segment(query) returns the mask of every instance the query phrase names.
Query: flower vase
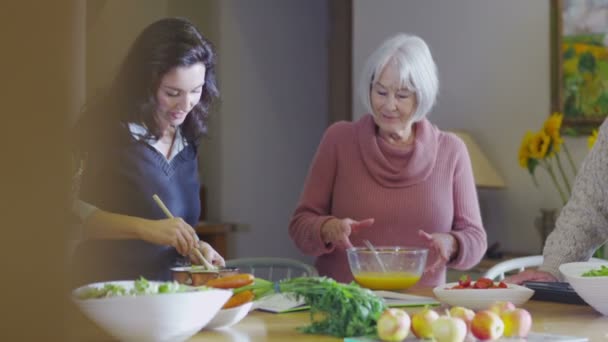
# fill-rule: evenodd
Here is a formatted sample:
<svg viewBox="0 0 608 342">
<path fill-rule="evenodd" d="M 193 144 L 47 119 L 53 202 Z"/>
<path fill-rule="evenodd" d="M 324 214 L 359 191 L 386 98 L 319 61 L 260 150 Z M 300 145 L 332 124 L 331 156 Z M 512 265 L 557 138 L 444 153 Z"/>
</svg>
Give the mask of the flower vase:
<svg viewBox="0 0 608 342">
<path fill-rule="evenodd" d="M 542 254 L 543 250 L 546 240 L 549 235 L 553 230 L 555 226 L 556 221 L 559 214 L 559 209 L 554 208 L 550 209 L 540 208 L 540 216 L 535 217 L 535 227 L 539 234 L 541 239 L 541 243 L 540 254 Z"/>
</svg>

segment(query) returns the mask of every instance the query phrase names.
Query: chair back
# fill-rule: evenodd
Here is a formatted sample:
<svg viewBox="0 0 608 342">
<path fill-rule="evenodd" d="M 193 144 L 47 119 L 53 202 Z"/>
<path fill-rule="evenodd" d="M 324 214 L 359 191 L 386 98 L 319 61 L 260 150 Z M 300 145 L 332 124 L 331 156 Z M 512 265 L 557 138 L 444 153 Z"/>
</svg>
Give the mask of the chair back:
<svg viewBox="0 0 608 342">
<path fill-rule="evenodd" d="M 293 278 L 307 276 L 317 276 L 318 274 L 314 267 L 301 261 L 287 258 L 269 257 L 260 257 L 256 258 L 240 258 L 228 260 L 226 262 L 226 267 L 238 267 L 240 272 L 250 273 L 257 277 L 259 277 L 271 281 L 276 281 Z"/>
<path fill-rule="evenodd" d="M 505 278 L 505 274 L 511 272 L 522 272 L 526 268 L 542 265 L 544 259 L 542 255 L 535 255 L 531 256 L 519 257 L 500 262 L 487 270 L 483 276 L 484 277 L 494 280 L 502 280 Z M 597 261 L 601 259 L 591 258 L 590 261 Z"/>
</svg>

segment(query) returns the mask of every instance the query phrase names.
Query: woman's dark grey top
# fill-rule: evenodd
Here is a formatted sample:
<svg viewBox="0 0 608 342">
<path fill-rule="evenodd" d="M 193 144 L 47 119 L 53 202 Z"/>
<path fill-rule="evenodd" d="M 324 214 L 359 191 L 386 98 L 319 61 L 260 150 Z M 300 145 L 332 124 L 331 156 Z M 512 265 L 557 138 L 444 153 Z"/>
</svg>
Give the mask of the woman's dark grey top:
<svg viewBox="0 0 608 342">
<path fill-rule="evenodd" d="M 169 162 L 162 154 L 149 144 L 142 140 L 136 140 L 130 135 L 121 142 L 115 143 L 103 153 L 89 154 L 82 179 L 80 198 L 98 208 L 109 212 L 156 220 L 167 218 L 152 198 L 153 194 L 157 194 L 176 218 L 180 217 L 193 227 L 198 222 L 200 209 L 197 151 L 195 144 L 189 143 Z M 74 255 L 74 274 L 77 285 L 98 281 L 135 279 L 140 276 L 155 280 L 167 280 L 171 278 L 170 267 L 181 258 L 174 247 L 157 245 L 140 240 L 87 240 L 80 244 Z"/>
</svg>

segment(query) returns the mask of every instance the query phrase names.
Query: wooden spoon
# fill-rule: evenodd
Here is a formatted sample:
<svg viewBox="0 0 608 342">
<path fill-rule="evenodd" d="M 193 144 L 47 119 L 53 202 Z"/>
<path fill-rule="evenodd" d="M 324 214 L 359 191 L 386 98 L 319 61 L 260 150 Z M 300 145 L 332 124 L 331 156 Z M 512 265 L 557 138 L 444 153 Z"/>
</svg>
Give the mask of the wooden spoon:
<svg viewBox="0 0 608 342">
<path fill-rule="evenodd" d="M 195 254 L 195 255 L 199 260 L 204 267 L 208 270 L 216 270 L 216 267 L 214 266 L 205 259 L 201 252 L 197 248 L 193 248 L 190 252 L 191 254 Z M 168 218 L 175 218 L 157 194 L 153 194 L 153 198 L 162 211 L 163 211 Z M 198 244 L 199 239 L 197 235 L 196 234 L 195 237 Z"/>
</svg>

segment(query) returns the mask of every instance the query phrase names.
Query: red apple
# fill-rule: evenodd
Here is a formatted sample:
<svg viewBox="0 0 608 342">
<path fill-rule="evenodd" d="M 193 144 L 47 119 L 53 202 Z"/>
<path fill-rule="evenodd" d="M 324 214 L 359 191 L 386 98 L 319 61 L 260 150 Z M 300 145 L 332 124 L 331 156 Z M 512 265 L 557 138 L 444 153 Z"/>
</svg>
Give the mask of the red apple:
<svg viewBox="0 0 608 342">
<path fill-rule="evenodd" d="M 496 301 L 490 306 L 489 310 L 499 315 L 503 312 L 508 310 L 512 310 L 516 308 L 516 306 L 512 303 L 508 301 Z"/>
<path fill-rule="evenodd" d="M 474 311 L 465 307 L 459 306 L 455 306 L 450 309 L 449 314 L 450 312 L 450 316 L 462 319 L 465 323 L 467 325 L 467 329 L 470 329 L 471 323 L 475 315 Z"/>
<path fill-rule="evenodd" d="M 494 340 L 499 338 L 502 336 L 504 329 L 504 324 L 500 317 L 495 313 L 489 310 L 484 310 L 476 313 L 471 323 L 471 331 L 473 335 L 477 338 L 481 340 Z"/>
<path fill-rule="evenodd" d="M 403 310 L 395 308 L 389 308 L 381 314 L 377 322 L 377 333 L 380 339 L 384 341 L 401 341 L 406 338 L 409 332 L 411 321 L 409 315 Z"/>
<path fill-rule="evenodd" d="M 504 323 L 504 337 L 527 337 L 532 325 L 532 318 L 530 314 L 526 309 L 517 308 L 516 309 L 504 311 L 500 316 Z"/>
<path fill-rule="evenodd" d="M 418 338 L 423 339 L 429 339 L 433 337 L 432 328 L 432 322 L 439 318 L 439 314 L 433 310 L 427 307 L 422 310 L 417 312 L 412 315 L 411 320 L 411 330 L 414 335 Z"/>
<path fill-rule="evenodd" d="M 467 334 L 467 328 L 465 323 L 462 319 L 454 317 L 446 316 L 442 316 L 432 322 L 432 330 L 434 341 L 441 342 L 463 342 Z"/>
</svg>

